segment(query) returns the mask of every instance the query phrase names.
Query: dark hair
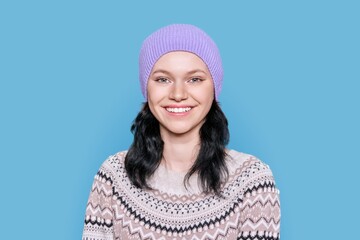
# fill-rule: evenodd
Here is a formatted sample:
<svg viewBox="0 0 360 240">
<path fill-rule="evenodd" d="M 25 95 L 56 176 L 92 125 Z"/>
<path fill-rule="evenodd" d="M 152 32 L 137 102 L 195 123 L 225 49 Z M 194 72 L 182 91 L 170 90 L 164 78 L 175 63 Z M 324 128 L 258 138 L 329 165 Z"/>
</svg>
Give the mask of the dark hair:
<svg viewBox="0 0 360 240">
<path fill-rule="evenodd" d="M 226 153 L 225 148 L 229 140 L 228 121 L 215 99 L 206 117 L 205 121 L 200 130 L 200 140 L 201 140 L 199 153 L 195 162 L 186 175 L 184 181 L 185 187 L 188 182 L 191 175 L 197 172 L 204 193 L 208 193 L 212 192 L 220 196 L 220 190 L 221 184 L 225 181 L 228 176 L 228 170 L 225 161 Z M 159 124 L 157 120 L 151 112 L 147 103 L 145 103 L 142 109 L 137 116 L 132 124 L 131 131 L 134 135 L 134 140 L 126 155 L 125 162 L 125 168 L 131 182 L 137 187 L 151 189 L 147 181 L 159 166 L 162 156 L 164 143 L 161 138 Z"/>
</svg>

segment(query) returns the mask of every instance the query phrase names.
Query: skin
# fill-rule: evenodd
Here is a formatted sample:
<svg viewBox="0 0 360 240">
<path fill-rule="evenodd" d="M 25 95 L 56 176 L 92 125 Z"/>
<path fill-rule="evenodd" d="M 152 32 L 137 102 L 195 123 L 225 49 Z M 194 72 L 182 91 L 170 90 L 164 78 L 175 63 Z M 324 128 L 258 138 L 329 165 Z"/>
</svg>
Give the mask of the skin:
<svg viewBox="0 0 360 240">
<path fill-rule="evenodd" d="M 150 75 L 147 88 L 149 108 L 160 124 L 160 133 L 164 143 L 164 150 L 163 154 L 164 158 L 162 162 L 168 169 L 179 172 L 183 172 L 189 170 L 195 160 L 198 153 L 200 140 L 199 131 L 212 104 L 214 97 L 214 90 L 213 81 L 210 73 L 205 63 L 199 57 L 192 53 L 180 51 L 168 53 L 162 56 L 155 64 Z"/>
</svg>

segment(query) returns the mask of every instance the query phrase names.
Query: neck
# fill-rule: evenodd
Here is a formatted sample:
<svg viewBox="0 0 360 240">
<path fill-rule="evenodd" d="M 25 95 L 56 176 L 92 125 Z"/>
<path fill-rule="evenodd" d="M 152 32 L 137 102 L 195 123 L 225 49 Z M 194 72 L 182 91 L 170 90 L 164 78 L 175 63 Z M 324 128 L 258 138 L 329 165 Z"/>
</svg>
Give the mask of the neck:
<svg viewBox="0 0 360 240">
<path fill-rule="evenodd" d="M 191 168 L 195 161 L 199 151 L 200 147 L 200 137 L 198 131 L 194 131 L 191 133 L 178 135 L 169 133 L 170 132 L 162 131 L 160 130 L 162 138 L 164 142 L 163 157 L 162 164 L 167 168 L 174 171 L 179 172 L 187 172 Z"/>
</svg>

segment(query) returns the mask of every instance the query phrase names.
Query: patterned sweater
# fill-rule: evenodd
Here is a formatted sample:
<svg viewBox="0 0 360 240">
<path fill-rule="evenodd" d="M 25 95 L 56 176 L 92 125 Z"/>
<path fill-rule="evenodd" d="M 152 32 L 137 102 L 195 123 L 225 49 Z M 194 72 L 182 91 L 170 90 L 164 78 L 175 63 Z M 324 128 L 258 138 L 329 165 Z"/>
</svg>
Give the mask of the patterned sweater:
<svg viewBox="0 0 360 240">
<path fill-rule="evenodd" d="M 279 192 L 276 187 L 271 171 L 268 166 L 253 156 L 231 150 L 228 150 L 227 164 L 229 172 L 228 181 L 222 185 L 222 197 L 202 193 L 198 186 L 198 179 L 195 173 L 190 179 L 190 186 L 184 187 L 183 180 L 186 173 L 171 171 L 161 164 L 149 181 L 152 190 L 142 190 L 132 185 L 127 176 L 124 166 L 124 159 L 127 152 L 120 152 L 110 157 L 105 161 L 96 175 L 90 194 L 86 210 L 85 222 L 82 240 L 145 239 L 149 240 L 188 239 L 198 240 L 202 239 L 278 240 L 280 229 L 280 213 Z"/>
</svg>

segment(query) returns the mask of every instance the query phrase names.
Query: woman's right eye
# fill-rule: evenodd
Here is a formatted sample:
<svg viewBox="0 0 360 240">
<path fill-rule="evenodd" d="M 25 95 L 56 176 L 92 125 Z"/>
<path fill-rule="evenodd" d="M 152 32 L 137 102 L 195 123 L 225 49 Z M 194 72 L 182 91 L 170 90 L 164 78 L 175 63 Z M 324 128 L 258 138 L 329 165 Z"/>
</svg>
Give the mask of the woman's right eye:
<svg viewBox="0 0 360 240">
<path fill-rule="evenodd" d="M 156 79 L 156 82 L 163 83 L 169 83 L 170 81 L 166 78 L 160 77 Z"/>
</svg>

